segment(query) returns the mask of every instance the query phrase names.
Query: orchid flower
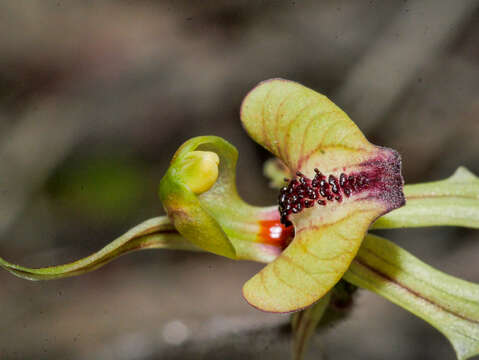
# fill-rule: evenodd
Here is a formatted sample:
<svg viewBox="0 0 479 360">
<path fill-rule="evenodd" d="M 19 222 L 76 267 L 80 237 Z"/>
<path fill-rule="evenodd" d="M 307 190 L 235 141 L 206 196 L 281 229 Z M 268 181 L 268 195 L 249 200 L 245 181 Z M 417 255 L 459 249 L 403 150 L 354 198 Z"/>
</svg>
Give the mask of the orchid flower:
<svg viewBox="0 0 479 360">
<path fill-rule="evenodd" d="M 306 343 L 322 317 L 342 294 L 348 295 L 355 286 L 373 291 L 428 322 L 447 337 L 456 351 L 458 359 L 466 359 L 479 353 L 479 285 L 447 275 L 427 265 L 390 241 L 367 232 L 374 229 L 448 225 L 479 228 L 479 179 L 463 167 L 447 180 L 403 186 L 400 156 L 396 151 L 371 144 L 346 114 L 326 97 L 297 83 L 280 79 L 273 79 L 258 84 L 246 97 L 241 107 L 241 120 L 248 134 L 277 158 L 266 164 L 265 171 L 279 191 L 278 204 L 270 207 L 257 207 L 244 202 L 238 194 L 235 186 L 237 150 L 224 139 L 213 136 L 201 136 L 186 141 L 173 156 L 171 163 L 159 186 L 159 197 L 168 215 L 151 219 L 133 228 L 96 253 L 70 264 L 34 269 L 12 264 L 0 258 L 0 265 L 15 275 L 30 280 L 54 279 L 82 274 L 100 267 L 116 257 L 135 250 L 164 248 L 209 252 L 236 260 L 252 260 L 268 264 L 243 285 L 243 297 L 254 307 L 267 312 L 293 312 L 294 354 L 298 360 L 303 355 Z"/>
</svg>

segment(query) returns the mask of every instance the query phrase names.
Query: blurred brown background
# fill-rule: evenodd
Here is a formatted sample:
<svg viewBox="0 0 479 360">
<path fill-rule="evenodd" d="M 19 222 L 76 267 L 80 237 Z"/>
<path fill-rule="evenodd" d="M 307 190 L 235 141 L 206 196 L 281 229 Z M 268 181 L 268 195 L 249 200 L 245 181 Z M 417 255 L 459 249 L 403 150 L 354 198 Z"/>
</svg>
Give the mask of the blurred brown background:
<svg viewBox="0 0 479 360">
<path fill-rule="evenodd" d="M 387 1 L 250 1 L 242 0 L 194 1 L 127 1 L 7 0 L 0 2 L 0 254 L 7 259 L 33 267 L 67 262 L 91 253 L 142 220 L 164 213 L 156 195 L 157 185 L 173 152 L 185 140 L 195 135 L 213 134 L 225 137 L 240 149 L 239 175 L 239 192 L 254 204 L 271 204 L 277 198 L 262 175 L 262 163 L 269 155 L 250 140 L 240 126 L 238 111 L 243 96 L 258 82 L 275 76 L 295 80 L 329 96 L 354 119 L 372 142 L 397 149 L 403 156 L 405 181 L 413 182 L 444 178 L 462 164 L 479 174 L 479 2 L 467 0 Z M 93 273 L 70 279 L 32 284 L 0 271 L 1 359 L 289 359 L 289 339 L 282 329 L 289 317 L 262 313 L 246 305 L 240 294 L 242 283 L 262 266 L 250 263 L 238 263 L 210 255 L 155 251 L 131 254 Z M 453 350 L 438 331 L 374 294 L 360 292 L 353 315 L 315 340 L 308 358 L 349 359 L 454 359 Z M 479 282 L 479 235 L 473 231 L 451 228 L 382 232 L 425 261 L 456 276 Z"/>
</svg>

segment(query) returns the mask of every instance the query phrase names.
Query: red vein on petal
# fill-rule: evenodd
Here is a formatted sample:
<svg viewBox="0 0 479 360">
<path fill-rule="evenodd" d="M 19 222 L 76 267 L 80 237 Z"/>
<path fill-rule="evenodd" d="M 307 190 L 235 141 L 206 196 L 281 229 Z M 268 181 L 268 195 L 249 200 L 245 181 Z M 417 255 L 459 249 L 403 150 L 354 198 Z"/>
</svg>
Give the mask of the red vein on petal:
<svg viewBox="0 0 479 360">
<path fill-rule="evenodd" d="M 354 241 L 355 240 L 351 238 L 346 236 L 335 229 L 333 229 L 334 234 L 344 240 L 345 242 L 349 243 Z"/>
<path fill-rule="evenodd" d="M 288 124 L 283 139 L 283 143 L 285 151 L 285 153 L 282 152 L 281 156 L 284 161 L 288 166 L 289 168 L 291 165 L 291 161 L 289 149 L 291 148 L 289 145 L 291 129 L 292 124 L 294 124 L 302 114 L 310 108 L 317 105 L 315 102 L 308 104 L 303 107 Z"/>
<path fill-rule="evenodd" d="M 266 285 L 265 275 L 263 271 L 260 271 L 260 280 L 266 293 L 269 297 L 273 297 L 272 296 L 269 290 Z"/>
<path fill-rule="evenodd" d="M 278 263 L 276 261 L 271 264 L 272 266 L 272 270 L 273 274 L 276 278 L 279 281 L 284 284 L 288 287 L 304 294 L 311 297 L 315 297 L 314 295 L 306 291 L 305 290 L 304 288 L 300 288 L 292 285 L 282 278 L 278 272 L 276 267 Z M 279 260 L 281 257 L 277 259 Z"/>
<path fill-rule="evenodd" d="M 288 255 L 283 253 L 280 258 L 285 261 L 289 263 L 292 266 L 298 269 L 299 269 L 307 275 L 318 284 L 321 284 L 319 280 L 314 277 L 311 272 L 308 271 L 302 266 L 296 262 L 294 262 L 292 258 Z"/>
<path fill-rule="evenodd" d="M 265 124 L 266 120 L 265 115 L 265 108 L 271 93 L 273 91 L 275 87 L 273 85 L 268 91 L 262 103 L 262 112 L 261 110 L 262 118 L 262 124 L 263 132 L 264 144 L 267 148 L 271 149 L 271 145 L 270 140 L 268 136 L 267 131 Z"/>
<path fill-rule="evenodd" d="M 347 146 L 345 145 L 336 144 L 332 145 L 324 146 L 319 146 L 312 151 L 307 155 L 301 159 L 301 166 L 311 158 L 311 156 L 321 150 L 337 149 L 341 149 L 352 152 L 359 151 L 367 151 L 366 149 L 362 148 L 356 148 Z M 298 165 L 298 169 L 301 169 L 300 165 L 299 167 Z M 353 165 L 349 165 L 347 166 L 351 166 Z"/>
<path fill-rule="evenodd" d="M 301 142 L 300 159 L 297 168 L 299 169 L 301 166 L 301 159 L 303 156 L 304 148 L 307 137 L 307 135 L 309 131 L 310 126 L 316 122 L 314 121 L 320 121 L 320 120 L 323 116 L 331 114 L 336 112 L 340 112 L 337 110 L 332 110 L 334 111 L 330 111 L 317 114 L 314 116 L 312 116 L 305 128 L 302 139 L 304 140 Z M 322 138 L 321 143 L 324 138 L 324 136 L 322 136 Z"/>
<path fill-rule="evenodd" d="M 310 256 L 319 261 L 332 261 L 336 259 L 345 254 L 350 254 L 354 253 L 352 251 L 342 250 L 342 253 L 335 256 L 329 258 L 321 257 L 314 253 L 309 250 L 306 244 L 298 239 L 296 243 L 301 249 L 304 253 Z"/>
<path fill-rule="evenodd" d="M 332 129 L 336 128 L 338 126 L 343 126 L 345 125 L 340 122 L 333 122 L 329 124 L 328 125 L 324 132 L 321 134 L 321 138 L 318 143 L 318 146 L 311 151 L 306 155 L 305 155 L 301 153 L 301 155 L 298 161 L 297 168 L 297 169 L 301 169 L 301 168 L 305 161 L 309 160 L 310 157 L 319 151 L 329 147 L 332 145 L 326 146 L 322 145 L 324 141 L 328 136 Z M 304 144 L 305 138 L 303 138 L 303 146 Z"/>
<path fill-rule="evenodd" d="M 302 232 L 307 230 L 316 231 L 322 228 L 326 228 L 330 227 L 347 220 L 353 216 L 357 214 L 371 212 L 376 211 L 374 210 L 369 209 L 367 210 L 358 210 L 354 211 L 346 216 L 336 221 L 324 224 L 318 225 L 311 225 L 307 227 L 299 228 L 301 229 L 296 230 L 296 236 L 297 236 Z"/>
<path fill-rule="evenodd" d="M 301 249 L 304 253 L 309 255 L 317 260 L 323 260 L 318 255 L 310 251 L 307 246 L 303 241 L 300 241 L 299 238 L 296 242 L 296 243 Z"/>
<path fill-rule="evenodd" d="M 342 253 L 328 258 L 323 258 L 320 260 L 327 261 L 334 261 L 343 256 L 347 254 L 353 254 L 353 252 L 351 251 L 342 250 Z"/>
<path fill-rule="evenodd" d="M 281 108 L 288 99 L 289 101 L 289 97 L 287 96 L 286 95 L 279 105 L 276 112 L 275 121 L 275 131 L 274 136 L 276 143 L 276 154 L 280 155 L 279 154 L 281 153 L 278 136 L 279 126 L 279 117 L 278 115 L 281 109 Z M 273 149 L 271 149 L 271 152 L 273 152 Z"/>
</svg>

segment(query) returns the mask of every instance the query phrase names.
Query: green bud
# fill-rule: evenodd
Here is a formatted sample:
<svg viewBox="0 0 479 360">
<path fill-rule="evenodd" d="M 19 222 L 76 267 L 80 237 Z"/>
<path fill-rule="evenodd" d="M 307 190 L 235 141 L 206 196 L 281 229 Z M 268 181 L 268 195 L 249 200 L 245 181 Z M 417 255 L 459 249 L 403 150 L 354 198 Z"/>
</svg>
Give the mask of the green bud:
<svg viewBox="0 0 479 360">
<path fill-rule="evenodd" d="M 237 152 L 233 146 L 221 138 L 213 136 L 203 136 L 193 138 L 187 141 L 177 150 L 172 159 L 170 166 L 161 180 L 159 186 L 159 196 L 164 208 L 177 231 L 187 240 L 203 250 L 234 259 L 237 258 L 236 250 L 222 226 L 227 215 L 218 217 L 216 212 L 219 204 L 231 203 L 237 201 L 237 196 L 235 191 L 233 170 L 236 164 Z M 223 207 L 220 212 L 225 215 Z M 227 209 L 234 207 L 230 205 Z"/>
<path fill-rule="evenodd" d="M 192 151 L 185 155 L 177 168 L 177 174 L 179 177 L 190 190 L 197 195 L 207 191 L 214 185 L 218 177 L 219 156 L 214 152 L 208 151 Z"/>
</svg>

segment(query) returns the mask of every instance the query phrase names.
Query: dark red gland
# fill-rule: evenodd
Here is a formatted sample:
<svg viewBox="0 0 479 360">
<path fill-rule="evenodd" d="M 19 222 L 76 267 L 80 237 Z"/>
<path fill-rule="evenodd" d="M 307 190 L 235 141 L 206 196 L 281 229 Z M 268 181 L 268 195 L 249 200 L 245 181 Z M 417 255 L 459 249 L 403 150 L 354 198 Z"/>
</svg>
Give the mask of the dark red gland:
<svg viewBox="0 0 479 360">
<path fill-rule="evenodd" d="M 338 178 L 333 175 L 325 176 L 316 168 L 314 179 L 310 179 L 300 172 L 296 172 L 296 177 L 291 180 L 284 179 L 290 183 L 280 190 L 279 203 L 279 209 L 281 217 L 281 223 L 287 226 L 292 225 L 287 216 L 292 213 L 296 214 L 307 208 L 313 207 L 315 205 L 324 206 L 329 202 L 342 202 L 344 196 L 349 197 L 355 191 L 361 190 L 369 186 L 369 180 L 365 173 L 361 173 L 348 176 L 342 172 Z"/>
<path fill-rule="evenodd" d="M 363 172 L 347 176 L 347 175 L 341 172 L 339 178 L 333 175 L 325 176 L 316 168 L 314 179 L 310 179 L 300 172 L 296 172 L 296 177 L 291 180 L 284 179 L 290 183 L 280 190 L 279 203 L 279 210 L 281 217 L 281 223 L 288 227 L 292 225 L 288 219 L 288 215 L 300 213 L 304 208 L 309 208 L 315 205 L 324 206 L 329 202 L 342 202 L 343 196 L 350 197 L 352 193 L 360 191 L 369 187 L 371 181 L 370 180 L 367 173 Z"/>
<path fill-rule="evenodd" d="M 296 172 L 296 177 L 289 181 L 288 185 L 280 189 L 279 208 L 281 223 L 287 227 L 293 225 L 288 218 L 291 213 L 296 214 L 307 208 L 315 206 L 324 206 L 332 202 L 341 203 L 344 199 L 368 189 L 369 193 L 368 197 L 373 197 L 387 204 L 387 211 L 400 207 L 405 203 L 404 195 L 402 191 L 403 181 L 401 174 L 401 161 L 398 153 L 390 149 L 384 148 L 384 155 L 360 164 L 361 171 L 348 174 L 342 173 L 338 177 L 331 174 L 327 176 L 321 173 L 318 169 L 314 169 L 314 178 L 310 179 L 300 172 Z"/>
</svg>

